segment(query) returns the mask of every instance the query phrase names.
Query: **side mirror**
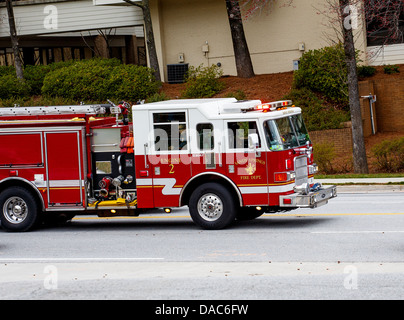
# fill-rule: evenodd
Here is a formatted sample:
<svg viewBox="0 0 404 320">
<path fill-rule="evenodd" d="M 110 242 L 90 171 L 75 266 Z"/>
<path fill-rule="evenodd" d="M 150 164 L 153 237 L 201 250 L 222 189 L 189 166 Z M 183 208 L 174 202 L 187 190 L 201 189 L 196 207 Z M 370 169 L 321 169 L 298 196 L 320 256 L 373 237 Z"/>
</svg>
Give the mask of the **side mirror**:
<svg viewBox="0 0 404 320">
<path fill-rule="evenodd" d="M 257 149 L 259 145 L 259 139 L 258 134 L 254 133 L 252 133 L 248 135 L 248 147 L 251 151 L 255 151 L 256 156 L 259 157 L 261 156 L 261 152 L 257 150 Z"/>
<path fill-rule="evenodd" d="M 258 134 L 254 133 L 252 133 L 248 135 L 248 148 L 251 149 L 256 149 L 259 145 L 259 141 Z"/>
</svg>

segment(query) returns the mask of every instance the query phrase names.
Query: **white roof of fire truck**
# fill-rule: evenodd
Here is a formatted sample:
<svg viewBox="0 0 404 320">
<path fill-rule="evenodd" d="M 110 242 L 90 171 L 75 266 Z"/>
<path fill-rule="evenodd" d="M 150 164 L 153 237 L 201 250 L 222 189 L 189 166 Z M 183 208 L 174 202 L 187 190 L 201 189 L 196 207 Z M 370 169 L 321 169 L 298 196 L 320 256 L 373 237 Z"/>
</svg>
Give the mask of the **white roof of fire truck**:
<svg viewBox="0 0 404 320">
<path fill-rule="evenodd" d="M 292 105 L 292 100 L 275 101 L 277 102 L 264 103 L 260 100 L 251 100 L 239 101 L 234 98 L 210 98 L 208 99 L 184 99 L 170 100 L 133 106 L 132 109 L 135 114 L 137 110 L 159 110 L 166 109 L 170 111 L 189 109 L 197 109 L 209 119 L 233 119 L 242 117 L 245 118 L 255 118 L 259 117 L 272 118 L 276 118 L 283 117 L 287 114 L 296 114 L 301 113 L 301 109 Z"/>
<path fill-rule="evenodd" d="M 268 103 L 262 103 L 261 100 L 253 100 L 239 101 L 234 98 L 211 98 L 209 99 L 186 99 L 170 100 L 146 104 L 136 105 L 132 107 L 133 112 L 144 110 L 163 110 L 165 109 L 169 111 L 189 109 L 197 109 L 208 119 L 234 119 L 242 117 L 245 118 L 258 118 L 256 117 L 275 118 L 283 117 L 286 115 L 301 113 L 301 109 L 292 105 L 292 100 L 277 101 Z M 119 108 L 114 106 L 103 104 L 97 104 L 93 105 L 63 106 L 28 107 L 0 108 L 0 117 L 51 115 L 84 114 L 94 115 L 110 113 L 115 114 L 120 114 Z"/>
</svg>

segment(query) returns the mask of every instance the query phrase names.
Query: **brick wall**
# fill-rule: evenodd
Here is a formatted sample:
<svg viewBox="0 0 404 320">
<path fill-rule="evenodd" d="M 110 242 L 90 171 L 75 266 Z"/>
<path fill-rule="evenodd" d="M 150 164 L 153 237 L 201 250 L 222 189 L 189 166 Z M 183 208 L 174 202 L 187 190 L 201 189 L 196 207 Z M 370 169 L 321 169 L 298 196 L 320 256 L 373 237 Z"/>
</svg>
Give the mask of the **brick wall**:
<svg viewBox="0 0 404 320">
<path fill-rule="evenodd" d="M 343 156 L 348 156 L 348 155 L 352 156 L 352 131 L 350 127 L 346 128 L 317 131 L 313 131 L 309 132 L 310 138 L 314 144 L 326 144 L 333 145 L 336 155 Z"/>
<path fill-rule="evenodd" d="M 377 132 L 404 132 L 404 79 L 399 79 L 387 79 L 363 81 L 359 82 L 359 86 L 360 96 L 367 96 L 370 94 L 377 96 L 377 101 L 373 105 L 373 109 L 374 127 Z M 343 157 L 352 157 L 352 131 L 350 126 L 342 129 L 336 129 L 310 132 L 309 134 L 313 144 L 326 144 L 333 145 L 336 155 Z M 372 134 L 371 115 L 370 110 L 369 99 L 360 98 L 363 124 L 364 137 L 368 137 Z"/>
<path fill-rule="evenodd" d="M 360 95 L 369 95 L 369 90 L 374 90 L 371 93 L 377 96 L 377 101 L 375 104 L 375 114 L 378 131 L 385 132 L 404 132 L 404 79 L 400 78 L 394 78 L 390 79 L 385 79 L 363 81 L 359 83 Z"/>
</svg>

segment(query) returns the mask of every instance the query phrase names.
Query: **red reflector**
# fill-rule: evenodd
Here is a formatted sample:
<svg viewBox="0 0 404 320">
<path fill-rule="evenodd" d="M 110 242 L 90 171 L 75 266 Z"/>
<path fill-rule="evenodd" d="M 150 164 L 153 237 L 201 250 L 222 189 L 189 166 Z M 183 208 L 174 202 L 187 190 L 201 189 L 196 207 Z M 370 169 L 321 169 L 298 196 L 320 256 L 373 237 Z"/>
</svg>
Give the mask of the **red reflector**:
<svg viewBox="0 0 404 320">
<path fill-rule="evenodd" d="M 9 172 L 9 176 L 18 176 L 18 171 L 16 170 L 10 170 Z"/>
<path fill-rule="evenodd" d="M 139 172 L 141 177 L 148 177 L 148 171 L 146 170 L 140 170 L 140 172 Z"/>
<path fill-rule="evenodd" d="M 275 173 L 275 182 L 279 182 L 286 181 L 288 180 L 288 176 L 287 173 Z"/>
<path fill-rule="evenodd" d="M 283 199 L 283 204 L 292 204 L 292 200 L 290 198 L 287 198 Z"/>
<path fill-rule="evenodd" d="M 292 159 L 287 159 L 286 162 L 286 169 L 291 169 L 292 167 Z"/>
</svg>

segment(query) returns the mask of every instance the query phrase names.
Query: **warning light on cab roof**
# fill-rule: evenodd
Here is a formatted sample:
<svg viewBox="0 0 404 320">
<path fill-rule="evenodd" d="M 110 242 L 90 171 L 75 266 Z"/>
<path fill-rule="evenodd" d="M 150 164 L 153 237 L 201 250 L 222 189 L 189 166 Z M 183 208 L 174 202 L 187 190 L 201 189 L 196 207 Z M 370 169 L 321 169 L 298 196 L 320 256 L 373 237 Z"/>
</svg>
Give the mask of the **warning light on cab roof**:
<svg viewBox="0 0 404 320">
<path fill-rule="evenodd" d="M 255 109 L 256 110 L 265 112 L 269 111 L 273 111 L 285 108 L 285 107 L 292 106 L 292 101 L 290 100 L 282 100 L 284 101 L 279 101 L 268 103 L 261 104 L 256 106 Z"/>
</svg>

